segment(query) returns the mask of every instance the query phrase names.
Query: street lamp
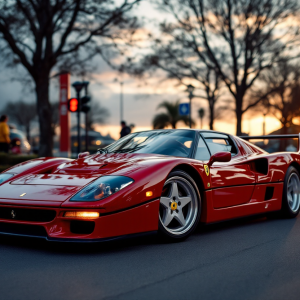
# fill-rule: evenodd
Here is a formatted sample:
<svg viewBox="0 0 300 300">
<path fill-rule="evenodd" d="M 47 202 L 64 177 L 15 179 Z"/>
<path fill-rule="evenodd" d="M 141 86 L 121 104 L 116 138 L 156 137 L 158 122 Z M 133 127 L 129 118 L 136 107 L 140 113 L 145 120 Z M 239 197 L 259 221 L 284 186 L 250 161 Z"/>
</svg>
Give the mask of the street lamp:
<svg viewBox="0 0 300 300">
<path fill-rule="evenodd" d="M 262 127 L 263 131 L 263 135 L 266 135 L 266 116 L 269 112 L 269 103 L 267 101 L 263 101 L 263 107 L 264 105 L 263 110 L 263 129 Z"/>
<path fill-rule="evenodd" d="M 124 96 L 123 98 L 123 89 L 124 83 L 122 73 L 120 75 L 120 79 L 115 77 L 114 82 L 118 82 L 120 85 L 120 122 L 124 121 L 123 120 L 123 113 L 124 115 L 123 110 L 124 112 L 123 103 L 124 101 L 123 100 Z"/>
<path fill-rule="evenodd" d="M 193 92 L 195 88 L 193 85 L 189 84 L 187 87 L 187 91 L 189 94 L 190 105 L 189 114 L 189 125 L 190 129 L 192 127 L 191 114 L 191 106 L 192 98 L 194 97 Z"/>
<path fill-rule="evenodd" d="M 205 113 L 205 110 L 202 108 L 201 107 L 198 111 L 198 113 L 200 120 L 200 129 L 202 129 L 203 122 L 203 118 Z"/>
<path fill-rule="evenodd" d="M 120 84 L 120 122 L 124 121 L 123 120 L 123 86 L 124 84 L 123 79 L 121 79 Z"/>
</svg>

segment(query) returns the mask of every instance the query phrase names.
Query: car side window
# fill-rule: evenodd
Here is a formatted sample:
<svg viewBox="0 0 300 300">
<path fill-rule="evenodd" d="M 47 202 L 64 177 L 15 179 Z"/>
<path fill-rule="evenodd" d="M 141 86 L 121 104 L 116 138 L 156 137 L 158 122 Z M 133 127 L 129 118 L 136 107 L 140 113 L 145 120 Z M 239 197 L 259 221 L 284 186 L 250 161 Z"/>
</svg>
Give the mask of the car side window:
<svg viewBox="0 0 300 300">
<path fill-rule="evenodd" d="M 215 133 L 205 133 L 201 134 L 203 135 L 210 151 L 211 155 L 215 154 L 215 153 L 224 151 L 226 152 L 230 152 L 233 156 L 237 154 L 238 152 L 236 147 L 232 140 L 227 135 Z"/>
<path fill-rule="evenodd" d="M 203 161 L 209 160 L 210 158 L 210 154 L 206 145 L 201 136 L 199 139 L 198 145 L 196 151 L 195 159 Z"/>
</svg>

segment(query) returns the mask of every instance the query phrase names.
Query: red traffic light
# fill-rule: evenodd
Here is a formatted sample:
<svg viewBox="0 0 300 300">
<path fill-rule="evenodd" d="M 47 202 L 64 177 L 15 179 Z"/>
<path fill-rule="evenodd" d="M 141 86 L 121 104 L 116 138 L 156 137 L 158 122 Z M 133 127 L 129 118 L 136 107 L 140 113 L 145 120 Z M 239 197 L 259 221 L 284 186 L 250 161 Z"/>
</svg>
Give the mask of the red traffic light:
<svg viewBox="0 0 300 300">
<path fill-rule="evenodd" d="M 78 99 L 74 98 L 73 98 L 69 100 L 68 103 L 68 108 L 70 112 L 77 112 L 77 111 L 79 107 Z"/>
</svg>

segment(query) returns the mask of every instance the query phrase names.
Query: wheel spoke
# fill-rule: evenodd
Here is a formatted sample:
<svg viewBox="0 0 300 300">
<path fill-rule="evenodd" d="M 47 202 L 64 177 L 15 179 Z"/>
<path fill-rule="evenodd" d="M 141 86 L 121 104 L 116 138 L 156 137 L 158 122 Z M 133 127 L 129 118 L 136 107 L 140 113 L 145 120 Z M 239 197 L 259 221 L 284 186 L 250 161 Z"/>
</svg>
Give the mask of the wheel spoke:
<svg viewBox="0 0 300 300">
<path fill-rule="evenodd" d="M 165 208 L 169 208 L 169 204 L 171 200 L 170 198 L 165 197 L 161 197 L 160 202 Z"/>
<path fill-rule="evenodd" d="M 181 224 L 179 225 L 184 226 L 186 222 L 186 221 L 183 214 L 181 210 L 173 217 Z"/>
<path fill-rule="evenodd" d="M 298 183 L 297 183 L 295 179 L 295 185 L 294 183 L 293 191 L 294 193 L 298 193 L 299 189 Z"/>
<path fill-rule="evenodd" d="M 178 187 L 177 182 L 173 182 L 172 185 L 171 199 L 173 197 L 178 197 Z"/>
<path fill-rule="evenodd" d="M 173 219 L 173 215 L 172 215 L 170 210 L 168 210 L 165 215 L 163 222 L 165 226 L 168 226 Z"/>
<path fill-rule="evenodd" d="M 192 201 L 192 200 L 191 196 L 185 196 L 187 197 L 183 197 L 179 198 L 179 202 L 181 202 L 181 208 L 182 208 L 186 205 Z"/>
<path fill-rule="evenodd" d="M 293 191 L 295 191 L 295 190 L 297 187 L 297 183 L 295 179 L 296 178 L 292 178 L 291 183 Z"/>
<path fill-rule="evenodd" d="M 293 204 L 293 198 L 291 194 L 289 193 L 287 196 L 288 201 L 290 204 L 291 207 Z"/>
</svg>

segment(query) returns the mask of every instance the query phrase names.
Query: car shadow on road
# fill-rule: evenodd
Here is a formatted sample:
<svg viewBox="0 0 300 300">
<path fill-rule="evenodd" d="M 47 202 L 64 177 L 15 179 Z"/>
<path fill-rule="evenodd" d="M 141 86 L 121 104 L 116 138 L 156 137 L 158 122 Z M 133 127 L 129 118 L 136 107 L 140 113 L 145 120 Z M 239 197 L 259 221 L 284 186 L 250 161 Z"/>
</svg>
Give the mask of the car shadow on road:
<svg viewBox="0 0 300 300">
<path fill-rule="evenodd" d="M 228 220 L 207 224 L 200 224 L 196 230 L 197 233 L 209 233 L 217 231 L 219 232 L 223 230 L 227 230 L 231 228 L 239 227 L 244 226 L 250 226 L 250 225 L 259 223 L 264 222 L 272 222 L 273 220 L 277 220 L 280 218 L 272 217 L 270 216 L 272 215 L 261 214 L 263 215 L 256 215 Z"/>
<path fill-rule="evenodd" d="M 15 248 L 34 251 L 42 251 L 65 254 L 82 254 L 80 255 L 95 253 L 117 253 L 121 251 L 129 251 L 132 249 L 142 248 L 146 246 L 154 246 L 158 244 L 169 244 L 170 242 L 165 242 L 158 238 L 156 233 L 137 237 L 131 237 L 124 239 L 110 241 L 94 243 L 61 242 L 50 242 L 45 240 L 25 237 L 0 235 L 0 247 Z M 198 238 L 205 235 L 230 230 L 234 228 L 247 227 L 258 223 L 267 222 L 276 222 L 277 219 L 269 218 L 265 215 L 258 215 L 248 217 L 204 225 L 201 223 L 195 231 L 194 235 Z"/>
</svg>

